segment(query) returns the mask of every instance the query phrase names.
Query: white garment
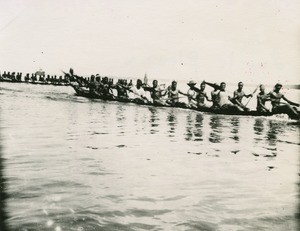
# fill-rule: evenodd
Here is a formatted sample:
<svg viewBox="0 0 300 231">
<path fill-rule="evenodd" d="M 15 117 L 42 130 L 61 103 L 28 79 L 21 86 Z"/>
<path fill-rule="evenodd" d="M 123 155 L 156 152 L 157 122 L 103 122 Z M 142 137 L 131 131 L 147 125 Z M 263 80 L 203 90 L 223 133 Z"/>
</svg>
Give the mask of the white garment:
<svg viewBox="0 0 300 231">
<path fill-rule="evenodd" d="M 142 97 L 146 97 L 146 95 L 144 90 L 141 86 L 138 90 L 136 86 L 134 86 L 129 89 L 133 92 L 131 99 L 132 98 L 138 98 L 142 99 Z"/>
<path fill-rule="evenodd" d="M 192 102 L 192 98 L 195 98 L 196 96 L 196 92 L 194 90 L 190 89 L 187 91 L 188 103 L 190 104 Z"/>
<path fill-rule="evenodd" d="M 219 106 L 221 107 L 225 104 L 231 104 L 231 102 L 229 100 L 229 96 L 226 91 L 220 91 L 219 94 Z"/>
</svg>

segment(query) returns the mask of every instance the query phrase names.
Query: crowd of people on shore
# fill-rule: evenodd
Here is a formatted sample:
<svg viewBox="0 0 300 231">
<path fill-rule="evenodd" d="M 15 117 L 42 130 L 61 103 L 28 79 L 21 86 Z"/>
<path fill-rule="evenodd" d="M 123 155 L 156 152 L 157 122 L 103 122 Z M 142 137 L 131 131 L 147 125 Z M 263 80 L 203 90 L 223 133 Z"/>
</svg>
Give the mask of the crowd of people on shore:
<svg viewBox="0 0 300 231">
<path fill-rule="evenodd" d="M 244 85 L 243 82 L 239 82 L 237 88 L 231 97 L 230 93 L 226 90 L 226 83 L 224 82 L 218 85 L 218 84 L 202 81 L 199 86 L 193 81 L 189 81 L 187 84 L 189 88 L 187 92 L 184 92 L 178 89 L 176 81 L 172 81 L 170 85 L 166 87 L 166 84 L 159 84 L 157 80 L 153 80 L 151 87 L 148 83 L 148 79 L 144 79 L 144 83 L 141 79 L 137 79 L 136 84 L 133 84 L 132 81 L 128 82 L 124 79 L 119 79 L 116 84 L 115 82 L 107 77 L 96 76 L 92 75 L 89 80 L 78 76 L 66 74 L 67 78 L 72 79 L 71 84 L 74 88 L 87 88 L 90 94 L 106 99 L 116 99 L 121 101 L 134 100 L 135 102 L 146 103 L 151 103 L 157 106 L 170 106 L 200 109 L 206 109 L 230 111 L 235 111 L 237 112 L 250 110 L 247 105 L 258 89 L 256 111 L 263 113 L 273 113 L 277 114 L 284 113 L 288 114 L 292 118 L 300 119 L 300 113 L 297 108 L 299 104 L 289 100 L 280 92 L 283 86 L 279 82 L 275 85 L 273 90 L 267 93 L 264 85 L 259 85 L 254 92 L 247 95 L 243 89 Z M 209 95 L 206 91 L 206 85 L 213 88 Z M 266 105 L 269 100 L 272 106 L 269 110 Z M 181 99 L 187 97 L 187 102 L 183 102 Z M 244 98 L 249 98 L 246 104 L 243 101 Z M 148 98 L 146 92 L 149 92 L 151 99 Z M 207 102 L 211 102 L 212 105 L 208 105 Z M 115 95 L 113 89 L 117 90 Z"/>
</svg>

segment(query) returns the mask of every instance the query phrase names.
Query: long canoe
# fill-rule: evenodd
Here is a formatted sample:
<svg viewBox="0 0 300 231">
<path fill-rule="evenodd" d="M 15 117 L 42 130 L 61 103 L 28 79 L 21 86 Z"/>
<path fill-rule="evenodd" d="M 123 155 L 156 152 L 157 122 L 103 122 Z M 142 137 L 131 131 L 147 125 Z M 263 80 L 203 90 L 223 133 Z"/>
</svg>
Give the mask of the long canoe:
<svg viewBox="0 0 300 231">
<path fill-rule="evenodd" d="M 174 106 L 180 108 L 189 109 L 201 112 L 205 112 L 215 114 L 231 115 L 250 116 L 270 116 L 274 115 L 274 113 L 268 112 L 248 111 L 241 111 L 225 110 L 206 108 L 202 108 L 198 109 L 195 108 L 185 107 L 182 105 L 178 106 Z M 130 100 L 129 99 L 125 100 L 120 100 L 116 98 L 112 99 L 105 98 L 97 94 L 90 93 L 89 90 L 81 88 L 80 87 L 71 85 L 74 89 L 76 93 L 76 95 L 88 98 L 95 99 L 99 99 L 113 101 L 124 102 L 128 102 L 137 104 L 142 105 L 156 106 L 160 107 L 175 107 L 173 106 L 169 106 L 156 105 L 152 103 L 141 103 L 140 101 Z"/>
</svg>

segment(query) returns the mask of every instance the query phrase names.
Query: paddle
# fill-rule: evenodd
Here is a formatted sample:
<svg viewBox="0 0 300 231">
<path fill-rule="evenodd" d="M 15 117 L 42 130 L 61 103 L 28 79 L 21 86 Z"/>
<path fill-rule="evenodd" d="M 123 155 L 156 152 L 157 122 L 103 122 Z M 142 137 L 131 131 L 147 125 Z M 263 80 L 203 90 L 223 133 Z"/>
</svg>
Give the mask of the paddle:
<svg viewBox="0 0 300 231">
<path fill-rule="evenodd" d="M 220 90 L 220 86 L 216 84 L 204 81 L 203 80 L 204 83 L 212 87 Z"/>
<path fill-rule="evenodd" d="M 120 86 L 131 92 L 136 95 L 140 97 L 148 102 L 150 101 L 144 96 L 140 95 L 137 93 L 133 91 L 129 88 L 125 86 L 121 85 L 123 84 L 117 84 Z"/>
<path fill-rule="evenodd" d="M 254 94 L 255 94 L 258 89 L 260 85 L 258 85 L 253 92 L 252 95 L 248 101 L 245 105 L 245 108 L 249 103 L 251 99 L 252 99 Z"/>
</svg>

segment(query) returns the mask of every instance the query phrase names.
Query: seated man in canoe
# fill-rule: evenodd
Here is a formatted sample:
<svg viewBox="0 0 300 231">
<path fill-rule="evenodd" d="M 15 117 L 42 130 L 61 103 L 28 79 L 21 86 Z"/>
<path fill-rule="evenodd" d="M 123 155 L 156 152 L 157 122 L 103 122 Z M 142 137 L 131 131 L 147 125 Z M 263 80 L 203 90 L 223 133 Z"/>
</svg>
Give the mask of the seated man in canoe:
<svg viewBox="0 0 300 231">
<path fill-rule="evenodd" d="M 204 81 L 202 82 L 210 86 L 215 89 L 212 91 L 211 92 L 211 100 L 213 105 L 209 108 L 214 109 L 219 109 L 219 93 L 221 88 L 220 85 L 216 84 L 217 83 L 212 83 Z"/>
<path fill-rule="evenodd" d="M 288 115 L 292 119 L 300 119 L 300 114 L 299 112 L 296 107 L 298 107 L 299 107 L 299 103 L 295 103 L 287 99 L 280 91 L 282 88 L 282 84 L 278 83 L 277 83 L 274 88 L 274 90 L 269 93 L 269 96 L 271 101 L 272 107 L 272 111 L 273 113 L 278 114 L 284 113 Z M 281 99 L 285 100 L 288 103 L 283 103 L 282 104 Z M 295 107 L 292 107 L 292 105 L 295 106 L 297 106 Z"/>
<path fill-rule="evenodd" d="M 124 80 L 123 79 L 119 79 L 116 84 L 111 87 L 115 88 L 117 91 L 117 100 L 120 101 L 124 102 L 128 102 L 130 101 L 126 88 L 126 84 Z"/>
<path fill-rule="evenodd" d="M 260 91 L 257 96 L 257 106 L 256 108 L 258 112 L 270 112 L 270 110 L 266 108 L 265 104 L 269 99 L 270 101 L 269 93 L 268 95 L 265 91 L 265 87 L 262 83 L 259 87 Z"/>
<path fill-rule="evenodd" d="M 96 92 L 97 89 L 98 91 L 97 86 L 95 80 L 95 76 L 93 75 L 91 75 L 90 80 L 88 85 L 90 93 L 91 94 L 97 93 Z"/>
<path fill-rule="evenodd" d="M 236 105 L 237 105 L 245 111 L 249 111 L 249 107 L 248 109 L 242 102 L 243 97 L 247 97 L 246 98 L 254 96 L 251 94 L 246 95 L 244 91 L 243 92 L 243 88 L 244 84 L 241 82 L 239 82 L 238 85 L 238 89 L 234 91 L 234 95 L 232 99 L 231 97 L 231 102 Z"/>
<path fill-rule="evenodd" d="M 226 83 L 224 82 L 221 83 L 220 86 L 216 84 L 208 83 L 210 82 L 204 82 L 208 85 L 214 88 L 214 94 L 212 94 L 213 107 L 212 105 L 211 109 L 215 110 L 219 110 L 227 112 L 235 112 L 244 111 L 242 110 L 244 109 L 239 106 L 232 103 L 231 100 L 232 99 L 226 91 Z"/>
<path fill-rule="evenodd" d="M 152 87 L 146 86 L 143 87 L 145 91 L 149 91 L 152 99 L 153 100 L 153 104 L 157 106 L 163 106 L 167 105 L 167 104 L 163 98 L 163 96 L 165 96 L 167 92 L 166 90 L 161 88 L 158 84 L 158 82 L 157 80 L 153 80 L 152 85 Z"/>
<path fill-rule="evenodd" d="M 182 92 L 178 89 L 177 88 L 177 83 L 176 81 L 172 81 L 171 87 L 170 85 L 167 90 L 167 94 L 168 98 L 167 98 L 166 102 L 169 106 L 176 107 L 186 107 L 186 103 L 182 102 L 179 102 L 179 94 L 181 94 L 186 96 L 188 95 Z"/>
<path fill-rule="evenodd" d="M 126 87 L 124 86 L 129 92 L 133 93 L 130 98 L 131 98 L 131 101 L 138 104 L 144 104 L 149 103 L 149 101 L 146 96 L 145 91 L 142 86 L 143 84 L 141 79 L 137 79 L 136 85 L 135 86 L 133 85 L 129 87 L 127 85 Z"/>
<path fill-rule="evenodd" d="M 97 95 L 101 97 L 101 99 L 107 100 L 111 100 L 115 99 L 115 97 L 112 90 L 111 85 L 109 83 L 108 77 L 104 77 L 100 83 L 96 83 L 94 80 L 95 86 L 98 86 L 96 93 Z"/>
<path fill-rule="evenodd" d="M 205 93 L 205 89 L 206 85 L 204 81 L 200 84 L 200 89 L 199 89 L 195 87 L 194 88 L 197 93 L 196 97 L 197 107 L 199 109 L 205 109 L 210 108 L 205 104 L 205 100 L 210 101 L 212 101 L 208 96 L 206 92 Z"/>
<path fill-rule="evenodd" d="M 195 82 L 191 80 L 186 84 L 190 87 L 189 88 L 186 95 L 187 95 L 188 101 L 187 107 L 192 108 L 197 108 L 196 98 L 197 94 L 196 89 L 196 84 Z"/>
</svg>

